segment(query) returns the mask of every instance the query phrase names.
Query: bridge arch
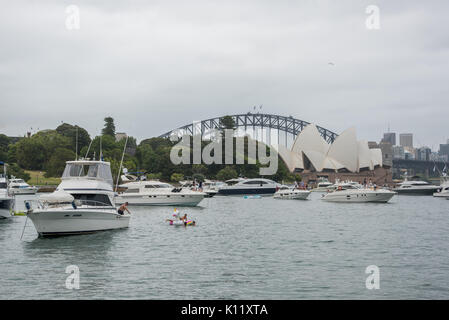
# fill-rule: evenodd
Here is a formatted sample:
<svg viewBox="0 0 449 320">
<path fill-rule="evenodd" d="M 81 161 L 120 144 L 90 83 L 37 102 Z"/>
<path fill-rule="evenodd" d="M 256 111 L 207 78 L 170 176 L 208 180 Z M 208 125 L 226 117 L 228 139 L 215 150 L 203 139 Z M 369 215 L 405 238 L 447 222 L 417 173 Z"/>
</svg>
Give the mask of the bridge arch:
<svg viewBox="0 0 449 320">
<path fill-rule="evenodd" d="M 258 128 L 267 129 L 273 129 L 278 131 L 278 144 L 279 140 L 280 132 L 283 132 L 285 136 L 285 145 L 287 145 L 287 137 L 290 135 L 293 141 L 300 132 L 311 123 L 288 116 L 288 117 L 279 115 L 260 113 L 253 113 L 249 112 L 245 114 L 228 115 L 234 119 L 236 127 L 245 130 Z M 168 138 L 172 135 L 180 136 L 186 134 L 193 135 L 194 131 L 197 135 L 200 131 L 202 137 L 213 130 L 220 128 L 220 119 L 225 116 L 208 119 L 188 124 L 167 132 L 158 137 Z M 330 143 L 334 141 L 338 135 L 330 130 L 317 126 L 317 128 L 323 139 Z"/>
</svg>

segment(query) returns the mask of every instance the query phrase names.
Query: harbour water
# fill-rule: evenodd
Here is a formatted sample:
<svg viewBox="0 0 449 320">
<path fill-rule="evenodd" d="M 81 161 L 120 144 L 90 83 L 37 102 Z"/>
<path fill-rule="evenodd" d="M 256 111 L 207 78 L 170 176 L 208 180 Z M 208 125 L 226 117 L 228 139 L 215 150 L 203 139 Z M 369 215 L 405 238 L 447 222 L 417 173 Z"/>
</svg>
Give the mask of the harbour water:
<svg viewBox="0 0 449 320">
<path fill-rule="evenodd" d="M 128 229 L 85 235 L 45 239 L 37 237 L 33 224 L 28 220 L 23 239 L 19 240 L 26 220 L 23 215 L 0 221 L 0 296 L 4 299 L 413 299 L 449 299 L 449 201 L 426 196 L 395 196 L 389 204 L 328 203 L 319 200 L 320 193 L 313 193 L 307 201 L 277 200 L 267 197 L 256 199 L 245 199 L 241 197 L 216 197 L 204 200 L 197 208 L 180 208 L 181 213 L 186 213 L 198 223 L 195 227 L 172 227 L 163 221 L 173 213 L 172 207 L 131 207 L 132 218 Z M 365 283 L 367 276 L 364 269 L 371 265 L 379 266 L 380 273 L 380 290 L 367 290 Z M 80 289 L 71 291 L 65 287 L 68 265 L 78 265 L 80 273 Z"/>
</svg>

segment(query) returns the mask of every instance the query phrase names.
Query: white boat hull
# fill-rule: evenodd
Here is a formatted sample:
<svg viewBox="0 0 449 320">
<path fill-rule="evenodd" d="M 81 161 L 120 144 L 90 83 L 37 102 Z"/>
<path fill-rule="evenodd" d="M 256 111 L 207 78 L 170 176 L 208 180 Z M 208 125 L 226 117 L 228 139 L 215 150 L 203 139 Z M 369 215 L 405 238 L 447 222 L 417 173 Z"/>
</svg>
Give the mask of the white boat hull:
<svg viewBox="0 0 449 320">
<path fill-rule="evenodd" d="M 145 195 L 127 196 L 120 195 L 115 198 L 115 202 L 118 204 L 122 204 L 127 202 L 132 206 L 197 206 L 204 198 L 204 194 L 190 194 L 173 193 L 165 195 Z"/>
<path fill-rule="evenodd" d="M 8 218 L 12 216 L 11 212 L 12 204 L 13 199 L 1 199 L 0 202 L 0 217 L 1 219 L 6 218 Z"/>
<path fill-rule="evenodd" d="M 292 190 L 288 191 L 276 192 L 273 197 L 275 199 L 280 199 L 299 200 L 306 200 L 310 194 L 310 191 L 297 191 Z"/>
<path fill-rule="evenodd" d="M 437 192 L 433 194 L 434 197 L 449 198 L 449 192 Z"/>
<path fill-rule="evenodd" d="M 32 221 L 37 231 L 40 236 L 48 236 L 69 235 L 91 233 L 108 230 L 127 228 L 129 224 L 130 214 L 119 215 L 115 209 L 102 209 L 82 208 L 74 209 L 65 208 L 63 209 L 55 209 L 35 210 L 27 214 Z"/>
<path fill-rule="evenodd" d="M 365 191 L 361 191 L 353 192 L 337 191 L 324 195 L 320 200 L 331 202 L 362 203 L 371 202 L 387 203 L 396 193 L 392 192 L 382 191 L 375 191 L 369 190 Z"/>
<path fill-rule="evenodd" d="M 37 188 L 9 188 L 10 194 L 18 195 L 29 194 L 36 194 L 37 192 Z"/>
</svg>

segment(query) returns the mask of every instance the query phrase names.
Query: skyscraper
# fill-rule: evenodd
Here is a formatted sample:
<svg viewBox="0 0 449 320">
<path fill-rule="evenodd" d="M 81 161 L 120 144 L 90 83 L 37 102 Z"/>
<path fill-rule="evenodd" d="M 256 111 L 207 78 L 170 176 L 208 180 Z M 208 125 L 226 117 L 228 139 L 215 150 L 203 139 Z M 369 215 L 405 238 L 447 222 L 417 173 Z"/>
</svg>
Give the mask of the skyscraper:
<svg viewBox="0 0 449 320">
<path fill-rule="evenodd" d="M 406 147 L 413 148 L 413 134 L 411 133 L 403 133 L 399 135 L 400 145 L 401 146 Z"/>
<path fill-rule="evenodd" d="M 384 133 L 383 137 L 382 142 L 387 142 L 394 146 L 395 144 L 396 146 L 396 134 L 391 132 L 387 132 L 389 133 Z"/>
</svg>

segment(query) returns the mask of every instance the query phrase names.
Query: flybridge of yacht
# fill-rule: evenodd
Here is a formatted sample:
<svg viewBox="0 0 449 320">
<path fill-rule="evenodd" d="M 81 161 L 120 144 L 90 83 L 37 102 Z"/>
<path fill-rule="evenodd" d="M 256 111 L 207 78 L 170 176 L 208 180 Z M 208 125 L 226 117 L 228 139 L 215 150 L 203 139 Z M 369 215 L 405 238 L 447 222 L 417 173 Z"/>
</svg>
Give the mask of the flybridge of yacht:
<svg viewBox="0 0 449 320">
<path fill-rule="evenodd" d="M 110 168 L 110 163 L 101 161 L 90 161 L 83 160 L 79 161 L 70 161 L 66 162 L 66 166 L 61 179 L 85 178 L 90 179 L 104 180 L 112 185 L 113 181 Z"/>
</svg>

